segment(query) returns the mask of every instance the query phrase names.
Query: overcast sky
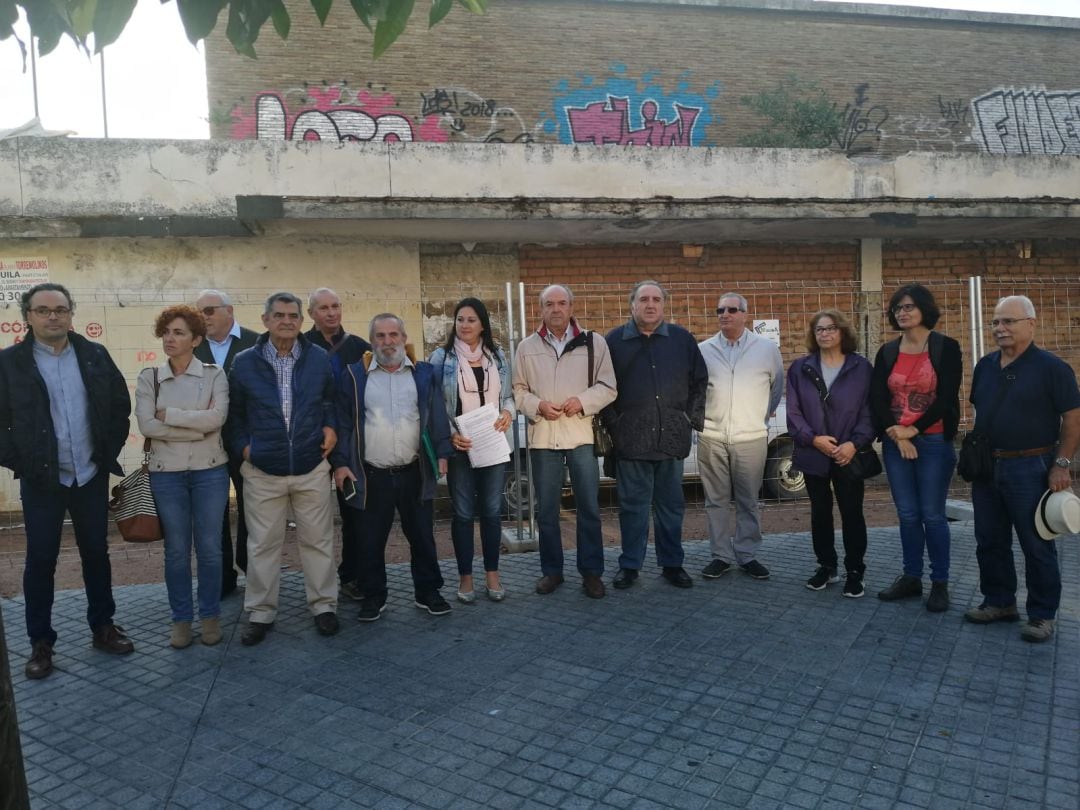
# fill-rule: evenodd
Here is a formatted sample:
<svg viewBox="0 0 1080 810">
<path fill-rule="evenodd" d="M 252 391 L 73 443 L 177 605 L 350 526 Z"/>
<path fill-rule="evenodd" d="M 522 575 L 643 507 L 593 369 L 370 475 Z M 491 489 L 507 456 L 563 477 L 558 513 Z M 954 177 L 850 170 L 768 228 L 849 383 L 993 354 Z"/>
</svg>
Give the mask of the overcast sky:
<svg viewBox="0 0 1080 810">
<path fill-rule="evenodd" d="M 155 0 L 141 0 L 124 35 L 105 52 L 108 131 L 109 137 L 162 138 L 208 138 L 205 68 L 202 52 L 189 44 L 181 27 L 175 3 L 161 4 Z M 46 129 L 71 131 L 81 136 L 102 137 L 104 130 L 100 61 L 83 55 L 68 41 L 64 41 L 54 52 L 37 60 L 39 115 Z M 0 131 L 23 124 L 34 116 L 31 70 L 22 71 L 22 55 L 13 40 L 0 43 Z M 903 4 L 887 0 L 861 0 L 865 2 L 1009 13 L 1040 14 L 1080 18 L 1080 0 L 909 0 Z"/>
</svg>

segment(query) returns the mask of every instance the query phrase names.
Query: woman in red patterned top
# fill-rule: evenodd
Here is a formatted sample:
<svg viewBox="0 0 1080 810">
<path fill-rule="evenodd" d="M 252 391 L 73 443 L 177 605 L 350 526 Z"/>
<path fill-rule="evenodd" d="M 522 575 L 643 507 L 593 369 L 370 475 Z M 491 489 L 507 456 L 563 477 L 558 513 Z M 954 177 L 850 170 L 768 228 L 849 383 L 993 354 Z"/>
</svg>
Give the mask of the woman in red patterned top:
<svg viewBox="0 0 1080 810">
<path fill-rule="evenodd" d="M 883 459 L 899 519 L 903 558 L 903 574 L 877 596 L 886 601 L 921 597 L 924 550 L 930 561 L 931 591 L 925 607 L 932 612 L 944 611 L 949 607 L 948 587 L 950 548 L 950 533 L 945 511 L 947 493 L 956 463 L 953 441 L 959 421 L 959 389 L 962 372 L 962 357 L 959 342 L 934 330 L 941 313 L 929 290 L 918 284 L 908 284 L 896 291 L 890 301 L 887 315 L 891 324 L 903 335 L 881 347 L 875 360 L 870 397 L 872 414 L 883 445 Z"/>
</svg>

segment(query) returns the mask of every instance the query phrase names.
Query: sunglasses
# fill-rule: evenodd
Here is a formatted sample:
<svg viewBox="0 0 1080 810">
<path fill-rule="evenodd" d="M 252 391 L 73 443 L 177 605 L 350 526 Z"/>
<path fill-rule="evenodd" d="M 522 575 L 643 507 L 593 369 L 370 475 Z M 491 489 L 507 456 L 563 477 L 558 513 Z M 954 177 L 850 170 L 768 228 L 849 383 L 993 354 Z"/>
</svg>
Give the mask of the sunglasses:
<svg viewBox="0 0 1080 810">
<path fill-rule="evenodd" d="M 728 307 L 718 307 L 716 310 L 716 314 L 720 315 L 725 314 L 735 314 L 744 310 L 741 309 L 743 308 L 730 306 Z"/>
<path fill-rule="evenodd" d="M 201 311 L 203 315 L 208 317 L 213 315 L 217 309 L 221 308 L 225 308 L 229 305 L 217 305 L 213 306 L 202 307 Z"/>
</svg>

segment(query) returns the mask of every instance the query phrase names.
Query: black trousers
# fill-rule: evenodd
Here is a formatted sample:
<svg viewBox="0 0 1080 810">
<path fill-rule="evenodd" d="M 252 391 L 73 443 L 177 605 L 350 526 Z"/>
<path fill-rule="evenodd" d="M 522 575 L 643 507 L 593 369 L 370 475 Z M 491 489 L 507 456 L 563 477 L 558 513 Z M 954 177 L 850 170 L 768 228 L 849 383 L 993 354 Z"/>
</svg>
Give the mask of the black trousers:
<svg viewBox="0 0 1080 810">
<path fill-rule="evenodd" d="M 236 568 L 246 573 L 247 561 L 247 529 L 244 515 L 243 480 L 240 469 L 243 460 L 234 462 L 231 458 L 228 465 L 230 478 L 233 484 L 236 495 L 237 529 L 236 535 L 235 558 L 234 556 L 230 520 L 230 510 L 227 504 L 224 515 L 222 530 L 222 557 L 223 591 L 230 591 L 235 588 L 237 579 Z"/>
<path fill-rule="evenodd" d="M 834 496 L 840 512 L 842 524 L 842 535 L 845 552 L 845 571 L 862 574 L 865 570 L 864 558 L 867 546 L 867 531 L 863 513 L 864 481 L 849 482 L 839 477 L 834 466 L 828 476 L 803 475 L 811 503 L 811 526 L 813 546 L 818 564 L 835 569 L 839 567 L 834 540 L 834 523 L 833 510 Z"/>
<path fill-rule="evenodd" d="M 359 582 L 361 567 L 359 553 L 359 523 L 361 515 L 361 511 L 347 504 L 341 491 L 335 489 L 342 525 L 341 561 L 337 570 L 340 583 Z"/>
<path fill-rule="evenodd" d="M 385 549 L 396 511 L 411 551 L 410 567 L 416 597 L 425 597 L 437 591 L 443 585 L 433 533 L 433 502 L 420 500 L 421 482 L 419 461 L 394 470 L 382 470 L 365 465 L 366 485 L 366 501 L 364 510 L 358 510 L 358 556 L 360 568 L 359 585 L 365 597 L 386 600 L 387 584 L 385 561 Z"/>
</svg>

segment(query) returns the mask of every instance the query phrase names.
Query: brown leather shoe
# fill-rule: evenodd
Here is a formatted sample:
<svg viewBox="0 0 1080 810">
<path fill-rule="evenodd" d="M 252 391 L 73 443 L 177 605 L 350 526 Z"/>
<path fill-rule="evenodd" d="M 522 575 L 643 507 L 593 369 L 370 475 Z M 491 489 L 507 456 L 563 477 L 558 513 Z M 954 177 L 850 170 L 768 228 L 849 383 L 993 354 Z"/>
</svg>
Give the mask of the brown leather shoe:
<svg viewBox="0 0 1080 810">
<path fill-rule="evenodd" d="M 582 582 L 582 586 L 586 594 L 589 598 L 598 599 L 603 598 L 607 592 L 601 577 L 593 575 L 585 575 Z"/>
<path fill-rule="evenodd" d="M 25 674 L 28 679 L 43 679 L 53 672 L 52 658 L 53 653 L 52 644 L 45 640 L 40 640 L 33 643 L 32 653 L 25 667 Z"/>
<path fill-rule="evenodd" d="M 538 580 L 536 584 L 535 590 L 537 594 L 546 595 L 555 591 L 564 581 L 563 575 L 545 575 Z"/>
<path fill-rule="evenodd" d="M 134 645 L 126 636 L 122 627 L 114 624 L 107 624 L 96 628 L 93 633 L 93 648 L 115 655 L 124 655 L 134 652 Z"/>
</svg>

